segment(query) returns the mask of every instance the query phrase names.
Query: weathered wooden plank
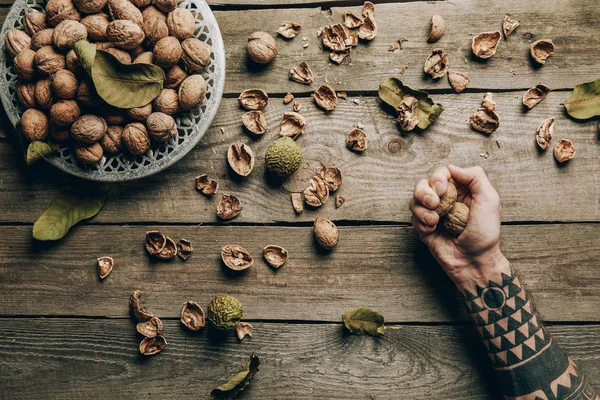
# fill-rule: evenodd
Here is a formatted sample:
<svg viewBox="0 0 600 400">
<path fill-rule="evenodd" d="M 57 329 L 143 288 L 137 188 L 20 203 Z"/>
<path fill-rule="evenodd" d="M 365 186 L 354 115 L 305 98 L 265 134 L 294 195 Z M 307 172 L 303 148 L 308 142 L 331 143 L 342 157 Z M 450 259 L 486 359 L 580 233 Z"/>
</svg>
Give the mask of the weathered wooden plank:
<svg viewBox="0 0 600 400">
<path fill-rule="evenodd" d="M 474 330 L 466 326 L 402 326 L 388 327 L 383 338 L 346 335 L 341 325 L 254 324 L 254 337 L 245 339 L 240 343 L 230 335 L 223 341 L 211 340 L 207 332 L 191 334 L 184 330 L 177 321 L 165 321 L 165 335 L 169 343 L 165 352 L 152 358 L 143 358 L 137 352 L 138 340 L 133 323 L 126 320 L 48 319 L 0 319 L 0 369 L 3 379 L 0 397 L 13 399 L 44 398 L 135 398 L 153 396 L 164 398 L 208 398 L 209 391 L 239 371 L 252 351 L 261 358 L 260 370 L 242 398 L 253 399 L 281 398 L 292 399 L 389 399 L 393 398 L 412 399 L 433 398 L 456 399 L 498 399 L 496 385 L 483 348 L 478 342 Z M 549 328 L 556 341 L 581 365 L 592 382 L 600 382 L 600 326 L 553 326 Z"/>
<path fill-rule="evenodd" d="M 326 114 L 315 107 L 310 98 L 300 98 L 308 124 L 305 135 L 298 140 L 304 150 L 305 162 L 297 173 L 281 185 L 266 178 L 264 172 L 264 154 L 268 145 L 278 134 L 281 115 L 292 106 L 284 106 L 279 98 L 272 99 L 266 111 L 270 132 L 258 140 L 250 139 L 241 126 L 241 111 L 235 99 L 224 99 L 214 123 L 199 147 L 167 171 L 141 181 L 109 185 L 109 201 L 94 222 L 217 222 L 216 205 L 221 197 L 207 199 L 194 190 L 194 177 L 204 172 L 219 179 L 222 193 L 234 193 L 246 206 L 235 222 L 312 221 L 317 214 L 338 220 L 352 220 L 410 222 L 407 204 L 415 183 L 438 166 L 449 163 L 483 166 L 501 195 L 504 206 L 504 221 L 596 221 L 600 219 L 600 185 L 594 183 L 600 175 L 600 147 L 597 142 L 597 122 L 576 122 L 565 117 L 561 103 L 567 97 L 565 92 L 555 92 L 530 112 L 524 113 L 520 102 L 521 92 L 495 94 L 501 126 L 490 138 L 475 132 L 469 126 L 468 117 L 480 104 L 482 94 L 438 95 L 433 97 L 447 107 L 440 119 L 423 134 L 400 134 L 392 116 L 385 113 L 374 98 L 357 97 L 341 101 L 333 112 Z M 33 222 L 51 200 L 58 188 L 74 181 L 42 163 L 27 170 L 11 143 L 0 141 L 0 179 L 4 180 L 0 192 L 0 222 Z M 297 217 L 291 206 L 290 193 L 303 190 L 320 163 L 341 168 L 345 177 L 340 192 L 348 200 L 337 210 L 331 201 L 319 210 L 306 210 Z M 542 119 L 557 116 L 554 142 L 564 136 L 573 140 L 577 150 L 576 158 L 564 167 L 557 166 L 550 151 L 540 154 L 534 142 L 535 132 Z M 225 155 L 228 147 L 235 139 L 249 143 L 257 156 L 255 171 L 247 178 L 237 179 L 228 168 Z M 353 154 L 345 146 L 346 134 L 358 123 L 362 123 L 369 138 L 369 148 L 364 155 Z M 487 150 L 490 154 L 488 159 L 479 156 Z"/>
<path fill-rule="evenodd" d="M 207 3 L 212 6 L 216 6 L 219 10 L 231 8 L 233 9 L 246 8 L 252 8 L 287 7 L 285 8 L 294 7 L 321 6 L 327 7 L 340 6 L 350 6 L 348 5 L 358 6 L 363 4 L 363 0 L 288 0 L 290 1 L 282 0 L 208 0 Z M 416 0 L 385 0 L 383 1 L 379 1 L 376 3 L 402 3 Z M 14 2 L 13 0 L 0 0 L 0 7 L 10 7 Z M 432 0 L 436 2 L 441 0 Z"/>
<path fill-rule="evenodd" d="M 0 315 L 74 315 L 124 317 L 128 315 L 128 297 L 134 289 L 144 291 L 143 303 L 163 317 L 178 317 L 184 301 L 193 299 L 204 305 L 221 292 L 237 296 L 244 305 L 246 319 L 337 321 L 347 308 L 364 305 L 380 311 L 389 322 L 425 321 L 434 322 L 468 320 L 457 292 L 410 227 L 341 227 L 339 246 L 328 255 L 318 251 L 313 241 L 312 227 L 234 227 L 192 226 L 148 227 L 88 226 L 75 228 L 63 241 L 53 244 L 34 243 L 30 238 L 31 226 L 0 227 L 3 244 L 0 248 Z M 534 295 L 544 317 L 550 321 L 599 321 L 600 281 L 596 268 L 600 253 L 597 243 L 600 236 L 600 224 L 567 224 L 561 225 L 508 226 L 503 229 L 504 250 L 507 257 L 522 274 L 522 279 Z M 182 236 L 192 241 L 196 253 L 186 261 L 158 262 L 149 258 L 143 247 L 144 233 L 156 227 L 177 240 Z M 220 248 L 230 244 L 240 244 L 255 256 L 255 264 L 246 273 L 232 274 L 221 265 Z M 262 260 L 261 248 L 269 244 L 281 245 L 289 251 L 290 259 L 279 271 L 272 270 Z M 117 266 L 105 281 L 99 281 L 96 272 L 96 258 L 107 255 L 114 257 Z"/>
</svg>

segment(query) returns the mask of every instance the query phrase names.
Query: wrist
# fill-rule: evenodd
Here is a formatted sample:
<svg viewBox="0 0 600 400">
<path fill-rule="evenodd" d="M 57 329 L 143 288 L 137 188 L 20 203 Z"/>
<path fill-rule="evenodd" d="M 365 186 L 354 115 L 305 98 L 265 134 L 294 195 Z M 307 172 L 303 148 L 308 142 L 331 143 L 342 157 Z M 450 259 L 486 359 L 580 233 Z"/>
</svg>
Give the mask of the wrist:
<svg viewBox="0 0 600 400">
<path fill-rule="evenodd" d="M 476 287 L 478 285 L 484 287 L 488 285 L 489 280 L 495 279 L 503 273 L 510 276 L 511 265 L 499 249 L 486 253 L 474 258 L 469 262 L 469 266 L 460 270 L 462 271 L 451 278 L 459 290 Z"/>
</svg>

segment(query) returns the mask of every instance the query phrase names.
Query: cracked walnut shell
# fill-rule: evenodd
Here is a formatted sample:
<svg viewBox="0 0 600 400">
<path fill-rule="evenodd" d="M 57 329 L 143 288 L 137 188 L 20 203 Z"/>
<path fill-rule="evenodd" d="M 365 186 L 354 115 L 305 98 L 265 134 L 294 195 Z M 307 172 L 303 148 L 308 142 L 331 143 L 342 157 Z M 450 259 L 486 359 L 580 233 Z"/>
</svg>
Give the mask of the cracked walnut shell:
<svg viewBox="0 0 600 400">
<path fill-rule="evenodd" d="M 270 266 L 276 269 L 280 268 L 288 259 L 288 253 L 286 249 L 280 246 L 272 245 L 268 245 L 262 249 L 264 259 Z"/>
<path fill-rule="evenodd" d="M 302 213 L 303 209 L 303 203 L 302 194 L 300 193 L 292 193 L 291 196 L 291 200 L 294 211 L 298 214 Z"/>
<path fill-rule="evenodd" d="M 426 59 L 424 67 L 424 72 L 432 78 L 434 79 L 438 79 L 442 77 L 447 73 L 448 67 L 448 55 L 441 49 L 434 49 L 431 55 Z"/>
<path fill-rule="evenodd" d="M 328 168 L 324 167 L 319 170 L 317 174 L 325 181 L 328 187 L 329 192 L 334 192 L 341 186 L 342 182 L 342 173 L 340 169 L 336 167 L 332 167 Z"/>
<path fill-rule="evenodd" d="M 142 293 L 140 290 L 135 290 L 131 295 L 129 301 L 129 306 L 131 314 L 137 322 L 147 321 L 153 318 L 154 316 L 152 312 L 144 307 L 140 307 L 140 297 Z"/>
<path fill-rule="evenodd" d="M 438 41 L 443 36 L 445 28 L 445 22 L 443 18 L 439 15 L 433 15 L 431 21 L 431 26 L 430 33 L 427 40 L 428 43 L 433 43 Z"/>
<path fill-rule="evenodd" d="M 545 64 L 547 58 L 553 55 L 555 51 L 555 47 L 552 40 L 541 39 L 543 40 L 538 40 L 534 42 L 530 45 L 530 52 L 531 56 L 537 63 L 541 64 Z"/>
<path fill-rule="evenodd" d="M 147 338 L 153 338 L 161 334 L 163 329 L 163 324 L 161 320 L 157 317 L 153 317 L 149 320 L 140 322 L 136 325 L 136 329 L 139 333 Z"/>
<path fill-rule="evenodd" d="M 255 158 L 254 153 L 251 148 L 247 145 L 240 142 L 235 142 L 230 145 L 227 153 L 227 157 L 229 165 L 234 172 L 239 175 L 243 177 L 248 176 L 252 172 L 255 162 Z"/>
<path fill-rule="evenodd" d="M 457 71 L 448 71 L 448 77 L 450 84 L 456 93 L 459 93 L 465 90 L 469 82 L 469 76 L 465 73 Z"/>
<path fill-rule="evenodd" d="M 301 62 L 299 65 L 289 70 L 289 78 L 299 83 L 306 84 L 311 84 L 314 80 L 314 76 L 312 70 L 306 62 Z"/>
<path fill-rule="evenodd" d="M 205 315 L 204 311 L 200 305 L 195 302 L 191 301 L 187 301 L 183 306 L 181 313 L 180 318 L 181 323 L 188 329 L 195 332 L 199 330 L 205 326 Z"/>
<path fill-rule="evenodd" d="M 571 140 L 566 139 L 562 139 L 554 146 L 554 155 L 556 159 L 559 163 L 563 163 L 569 161 L 574 157 L 576 152 L 573 144 Z"/>
<path fill-rule="evenodd" d="M 214 179 L 210 179 L 207 174 L 202 174 L 204 175 L 197 176 L 195 182 L 196 180 L 196 189 L 203 194 L 210 196 L 214 195 L 218 190 L 218 181 Z"/>
<path fill-rule="evenodd" d="M 324 46 L 331 50 L 335 52 L 342 52 L 348 49 L 347 40 L 348 39 L 347 32 L 348 32 L 342 24 L 338 23 L 337 24 L 325 26 L 322 31 L 322 41 Z"/>
<path fill-rule="evenodd" d="M 232 195 L 223 195 L 222 198 L 217 207 L 217 215 L 220 219 L 225 220 L 233 219 L 239 215 L 243 208 L 243 205 L 238 198 Z"/>
<path fill-rule="evenodd" d="M 494 111 L 484 107 L 481 107 L 474 113 L 470 116 L 470 123 L 472 128 L 478 131 L 483 133 L 490 134 L 498 128 L 499 124 L 499 117 Z"/>
<path fill-rule="evenodd" d="M 268 96 L 266 92 L 260 89 L 247 89 L 242 92 L 238 98 L 238 102 L 244 109 L 249 110 L 260 110 L 264 108 L 268 105 Z"/>
<path fill-rule="evenodd" d="M 112 257 L 110 257 L 105 256 L 97 259 L 98 261 L 98 275 L 100 279 L 104 279 L 112 272 L 114 265 L 114 261 Z"/>
<path fill-rule="evenodd" d="M 362 19 L 350 11 L 344 11 L 344 24 L 347 28 L 352 29 L 354 29 L 360 27 L 363 23 Z"/>
<path fill-rule="evenodd" d="M 327 111 L 333 110 L 337 104 L 337 96 L 335 90 L 328 84 L 323 84 L 314 92 L 313 97 L 318 106 Z"/>
<path fill-rule="evenodd" d="M 536 132 L 536 142 L 541 150 L 545 150 L 549 148 L 551 140 L 553 135 L 555 118 L 549 118 L 543 121 L 538 128 Z"/>
<path fill-rule="evenodd" d="M 146 337 L 142 341 L 139 346 L 140 353 L 146 356 L 150 356 L 155 355 L 159 353 L 165 349 L 167 345 L 166 339 L 162 336 L 158 335 L 158 336 L 151 338 Z"/>
<path fill-rule="evenodd" d="M 327 182 L 319 175 L 314 175 L 310 181 L 310 186 L 303 191 L 305 201 L 309 206 L 314 207 L 319 207 L 326 203 L 329 197 L 329 188 Z"/>
<path fill-rule="evenodd" d="M 503 31 L 505 38 L 508 38 L 512 33 L 515 30 L 520 26 L 520 22 L 516 19 L 507 14 L 504 18 L 503 25 Z"/>
<path fill-rule="evenodd" d="M 551 90 L 549 87 L 541 83 L 527 90 L 523 96 L 523 100 L 522 101 L 525 106 L 529 109 L 531 109 L 538 104 L 548 95 Z"/>
<path fill-rule="evenodd" d="M 481 59 L 487 59 L 492 57 L 496 53 L 498 44 L 499 44 L 501 38 L 501 34 L 498 30 L 493 32 L 484 32 L 479 34 L 472 39 L 472 48 L 473 54 L 477 57 Z"/>
<path fill-rule="evenodd" d="M 277 32 L 283 37 L 287 39 L 291 39 L 297 36 L 301 28 L 301 25 L 297 23 L 289 21 L 285 21 L 283 22 L 282 22 L 280 27 L 279 27 Z"/>
<path fill-rule="evenodd" d="M 372 14 L 368 14 L 364 19 L 363 23 L 360 27 L 358 31 L 358 36 L 360 39 L 369 41 L 374 39 L 377 34 L 377 26 L 374 18 Z"/>
<path fill-rule="evenodd" d="M 278 48 L 275 40 L 269 33 L 260 31 L 251 34 L 248 39 L 247 50 L 248 57 L 253 61 L 259 64 L 267 64 L 274 60 L 278 54 Z"/>
<path fill-rule="evenodd" d="M 191 241 L 187 240 L 188 239 L 181 238 L 177 243 L 178 256 L 184 260 L 184 261 L 188 259 L 193 253 L 193 247 Z"/>
<path fill-rule="evenodd" d="M 232 270 L 237 271 L 241 271 L 250 268 L 253 264 L 253 259 L 251 255 L 247 250 L 240 246 L 236 245 L 227 245 L 222 248 L 221 253 L 221 257 L 224 264 L 226 266 Z"/>
<path fill-rule="evenodd" d="M 255 135 L 262 135 L 266 133 L 267 127 L 267 122 L 263 112 L 259 110 L 253 110 L 246 113 L 242 115 L 242 120 L 243 124 L 248 131 Z"/>
<path fill-rule="evenodd" d="M 358 128 L 354 128 L 348 135 L 346 142 L 347 147 L 351 150 L 359 153 L 363 152 L 367 150 L 368 142 L 367 136 L 364 131 Z"/>
<path fill-rule="evenodd" d="M 280 136 L 285 137 L 290 137 L 294 139 L 299 135 L 303 133 L 306 126 L 307 125 L 306 118 L 300 114 L 295 112 L 285 112 L 282 118 L 280 133 Z"/>
<path fill-rule="evenodd" d="M 315 219 L 314 225 L 313 229 L 315 238 L 317 242 L 323 249 L 330 250 L 334 248 L 338 244 L 339 238 L 339 232 L 337 226 L 331 221 L 325 218 L 319 218 L 321 217 Z"/>
<path fill-rule="evenodd" d="M 416 111 L 418 107 L 418 101 L 415 97 L 411 96 L 406 96 L 399 105 L 397 109 L 398 115 L 396 119 L 402 130 L 406 132 L 412 131 L 416 127 L 420 121 L 417 116 Z"/>
</svg>

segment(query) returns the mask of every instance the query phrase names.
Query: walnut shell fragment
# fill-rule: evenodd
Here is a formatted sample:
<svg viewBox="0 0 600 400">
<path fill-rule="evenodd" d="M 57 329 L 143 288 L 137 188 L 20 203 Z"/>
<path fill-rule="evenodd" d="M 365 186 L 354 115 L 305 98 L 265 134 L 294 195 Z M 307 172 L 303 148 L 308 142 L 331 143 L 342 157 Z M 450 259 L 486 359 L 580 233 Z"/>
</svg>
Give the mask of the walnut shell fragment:
<svg viewBox="0 0 600 400">
<path fill-rule="evenodd" d="M 445 22 L 443 18 L 439 15 L 433 15 L 431 21 L 431 26 L 430 33 L 427 40 L 428 43 L 433 43 L 439 40 L 444 34 L 445 26 Z"/>
<path fill-rule="evenodd" d="M 253 333 L 253 328 L 251 324 L 244 322 L 239 322 L 235 329 L 238 339 L 241 340 L 246 336 L 248 336 L 252 337 Z"/>
<path fill-rule="evenodd" d="M 303 203 L 302 194 L 300 193 L 292 193 L 291 196 L 291 200 L 294 211 L 298 214 L 302 213 L 303 209 Z"/>
<path fill-rule="evenodd" d="M 490 92 L 485 92 L 482 101 L 482 106 L 487 109 L 491 111 L 494 111 L 496 107 L 496 103 L 493 99 L 493 94 Z"/>
<path fill-rule="evenodd" d="M 301 62 L 299 65 L 289 70 L 289 78 L 299 83 L 306 84 L 311 84 L 314 80 L 314 76 L 312 70 L 306 62 Z"/>
<path fill-rule="evenodd" d="M 284 21 L 278 29 L 277 32 L 283 37 L 287 39 L 291 39 L 297 36 L 297 35 L 301 29 L 301 25 L 297 23 L 289 21 Z"/>
<path fill-rule="evenodd" d="M 264 259 L 270 266 L 276 269 L 280 268 L 288 259 L 288 253 L 286 249 L 280 246 L 272 245 L 268 245 L 262 249 Z"/>
<path fill-rule="evenodd" d="M 324 46 L 329 49 L 335 52 L 342 52 L 346 50 L 348 46 L 347 43 L 348 38 L 347 31 L 342 24 L 338 23 L 337 24 L 325 26 L 322 31 L 322 41 Z"/>
<path fill-rule="evenodd" d="M 544 84 L 540 83 L 537 85 L 527 90 L 523 96 L 523 104 L 529 109 L 531 109 L 538 104 L 548 95 L 551 90 L 549 87 Z"/>
<path fill-rule="evenodd" d="M 406 132 L 412 131 L 418 124 L 420 121 L 417 116 L 416 111 L 418 107 L 418 101 L 415 97 L 411 96 L 406 96 L 399 105 L 397 109 L 398 116 L 396 120 L 400 126 L 401 129 Z"/>
<path fill-rule="evenodd" d="M 302 134 L 307 124 L 306 119 L 304 116 L 296 112 L 284 112 L 282 119 L 280 132 L 280 136 L 285 137 L 290 137 L 295 139 L 298 135 Z"/>
<path fill-rule="evenodd" d="M 329 190 L 329 192 L 334 192 L 341 186 L 342 182 L 342 173 L 340 169 L 336 167 L 328 167 L 330 168 L 323 167 L 318 171 L 318 175 L 326 182 Z"/>
<path fill-rule="evenodd" d="M 267 122 L 265 116 L 263 112 L 259 110 L 254 110 L 246 113 L 242 115 L 242 122 L 245 128 L 251 133 L 255 135 L 262 135 L 266 133 L 267 127 Z"/>
<path fill-rule="evenodd" d="M 553 133 L 554 129 L 555 118 L 553 117 L 545 120 L 541 123 L 536 132 L 536 142 L 541 150 L 545 150 L 549 148 Z"/>
<path fill-rule="evenodd" d="M 354 29 L 360 27 L 363 23 L 362 19 L 350 11 L 344 11 L 344 24 L 347 28 L 352 29 Z"/>
<path fill-rule="evenodd" d="M 177 242 L 177 247 L 178 251 L 177 254 L 184 260 L 186 260 L 192 255 L 193 251 L 193 247 L 191 243 L 192 242 L 186 239 L 182 238 Z"/>
<path fill-rule="evenodd" d="M 374 16 L 375 12 L 375 8 L 373 3 L 369 1 L 365 1 L 363 5 L 362 14 L 363 18 L 364 17 L 370 16 L 368 15 Z"/>
<path fill-rule="evenodd" d="M 214 195 L 218 190 L 218 181 L 214 179 L 211 179 L 205 174 L 196 177 L 196 189 L 205 195 L 210 196 Z"/>
<path fill-rule="evenodd" d="M 346 50 L 341 52 L 331 52 L 329 56 L 330 60 L 336 63 L 336 64 L 340 64 L 345 60 L 350 57 L 350 48 Z"/>
<path fill-rule="evenodd" d="M 268 102 L 268 96 L 266 92 L 260 89 L 249 89 L 242 92 L 238 98 L 240 105 L 244 108 L 248 110 L 259 110 L 263 109 L 267 106 Z"/>
<path fill-rule="evenodd" d="M 187 301 L 183 306 L 181 313 L 180 319 L 182 324 L 188 329 L 195 332 L 199 330 L 205 326 L 205 315 L 204 311 L 200 305 L 195 302 L 191 301 Z"/>
<path fill-rule="evenodd" d="M 249 252 L 241 246 L 235 245 L 229 245 L 223 247 L 221 251 L 221 257 L 224 264 L 229 268 L 235 271 L 241 271 L 250 268 L 253 264 L 253 258 Z"/>
<path fill-rule="evenodd" d="M 314 230 L 314 235 L 317 242 L 323 249 L 330 250 L 334 248 L 338 244 L 339 238 L 339 232 L 337 226 L 331 221 L 325 218 L 319 218 L 321 217 L 315 219 L 313 230 Z"/>
<path fill-rule="evenodd" d="M 153 313 L 149 310 L 144 307 L 140 307 L 139 300 L 142 293 L 140 290 L 135 290 L 130 297 L 129 303 L 130 311 L 132 315 L 136 321 L 141 322 L 148 321 L 154 317 Z"/>
<path fill-rule="evenodd" d="M 457 71 L 448 71 L 448 77 L 450 84 L 456 93 L 459 93 L 465 90 L 468 85 L 469 81 L 469 76 L 465 73 Z"/>
<path fill-rule="evenodd" d="M 571 140 L 566 139 L 562 139 L 554 146 L 554 155 L 556 159 L 559 163 L 563 163 L 569 161 L 575 156 L 576 152 L 573 144 Z"/>
<path fill-rule="evenodd" d="M 337 193 L 335 197 L 335 207 L 336 209 L 340 207 L 345 201 L 345 197 Z"/>
<path fill-rule="evenodd" d="M 434 211 L 441 217 L 446 215 L 451 212 L 454 205 L 457 200 L 457 190 L 454 184 L 448 182 L 447 190 L 445 194 L 440 197 L 440 201 L 438 206 Z"/>
<path fill-rule="evenodd" d="M 346 142 L 346 146 L 352 151 L 361 153 L 367 150 L 368 140 L 366 135 L 364 131 L 358 128 L 354 128 L 348 135 Z"/>
<path fill-rule="evenodd" d="M 498 44 L 499 44 L 501 38 L 501 34 L 498 30 L 493 32 L 484 32 L 479 34 L 472 39 L 472 48 L 473 54 L 477 57 L 481 59 L 487 59 L 492 57 L 496 53 Z"/>
<path fill-rule="evenodd" d="M 104 279 L 110 274 L 113 269 L 114 265 L 114 261 L 112 257 L 109 257 L 106 256 L 98 258 L 98 274 L 100 279 Z"/>
<path fill-rule="evenodd" d="M 424 72 L 428 75 L 433 79 L 438 79 L 442 77 L 447 73 L 448 69 L 448 56 L 443 50 L 438 48 L 439 49 L 433 49 L 432 54 L 426 59 L 424 67 Z"/>
<path fill-rule="evenodd" d="M 217 214 L 220 219 L 224 220 L 228 220 L 234 218 L 239 215 L 243 208 L 242 204 L 236 196 L 230 195 L 223 195 L 222 198 L 217 207 Z"/>
<path fill-rule="evenodd" d="M 337 96 L 335 90 L 328 84 L 323 84 L 314 92 L 313 97 L 318 106 L 327 111 L 333 110 L 337 104 Z"/>
<path fill-rule="evenodd" d="M 160 232 L 156 231 L 147 231 L 145 237 L 145 247 L 147 251 L 151 256 L 155 256 L 159 253 L 165 248 L 166 244 L 166 236 Z"/>
<path fill-rule="evenodd" d="M 243 177 L 248 176 L 252 172 L 255 162 L 255 157 L 253 152 L 251 148 L 247 145 L 240 142 L 235 142 L 230 145 L 228 150 L 227 157 L 229 165 L 234 172 L 239 175 Z"/>
<path fill-rule="evenodd" d="M 314 207 L 319 207 L 326 203 L 328 199 L 329 195 L 329 190 L 328 185 L 322 177 L 318 175 L 314 175 L 310 181 L 310 186 L 303 191 L 305 201 L 309 206 Z"/>
<path fill-rule="evenodd" d="M 368 14 L 364 19 L 363 23 L 360 27 L 358 31 L 358 36 L 360 39 L 369 41 L 374 39 L 377 34 L 377 26 L 373 14 Z"/>
<path fill-rule="evenodd" d="M 163 260 L 168 260 L 172 259 L 176 257 L 178 253 L 178 250 L 176 242 L 171 238 L 167 236 L 166 238 L 166 242 L 164 247 L 160 252 L 155 255 L 156 258 Z"/>
<path fill-rule="evenodd" d="M 136 331 L 147 338 L 153 338 L 162 333 L 163 327 L 163 323 L 158 317 L 154 317 L 147 321 L 139 322 L 136 327 Z"/>
<path fill-rule="evenodd" d="M 520 21 L 514 18 L 507 14 L 504 18 L 503 25 L 503 31 L 505 38 L 508 38 L 512 33 L 515 30 L 520 26 Z"/>
<path fill-rule="evenodd" d="M 167 345 L 166 339 L 162 336 L 158 335 L 158 336 L 151 338 L 144 338 L 140 344 L 139 349 L 140 353 L 146 356 L 150 356 L 155 355 L 159 353 L 165 349 Z"/>
<path fill-rule="evenodd" d="M 472 128 L 478 131 L 483 133 L 490 134 L 498 128 L 499 124 L 499 118 L 497 114 L 492 110 L 486 108 L 482 107 L 470 116 L 470 123 Z"/>
<path fill-rule="evenodd" d="M 447 232 L 454 236 L 459 236 L 463 232 L 466 227 L 468 221 L 469 215 L 469 208 L 463 203 L 456 201 L 452 209 L 448 215 L 444 218 L 443 225 Z"/>
<path fill-rule="evenodd" d="M 541 64 L 545 64 L 547 58 L 551 56 L 555 53 L 555 47 L 552 40 L 546 39 L 541 39 L 543 40 L 538 40 L 534 42 L 530 45 L 530 52 L 531 56 L 537 63 Z"/>
</svg>

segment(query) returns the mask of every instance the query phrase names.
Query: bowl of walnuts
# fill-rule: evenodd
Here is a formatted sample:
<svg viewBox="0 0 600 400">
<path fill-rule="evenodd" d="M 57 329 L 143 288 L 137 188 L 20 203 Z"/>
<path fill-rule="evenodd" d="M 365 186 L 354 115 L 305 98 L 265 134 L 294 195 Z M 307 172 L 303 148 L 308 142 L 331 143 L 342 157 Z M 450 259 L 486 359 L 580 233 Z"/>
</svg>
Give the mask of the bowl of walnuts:
<svg viewBox="0 0 600 400">
<path fill-rule="evenodd" d="M 54 151 L 45 159 L 58 168 L 73 175 L 95 181 L 127 181 L 151 175 L 167 168 L 187 154 L 202 138 L 216 114 L 222 95 L 225 76 L 225 60 L 223 42 L 215 17 L 204 0 L 46 0 L 16 0 L 8 14 L 2 29 L 0 78 L 2 86 L 8 89 L 0 91 L 0 97 L 6 112 L 22 141 L 47 143 Z"/>
</svg>

